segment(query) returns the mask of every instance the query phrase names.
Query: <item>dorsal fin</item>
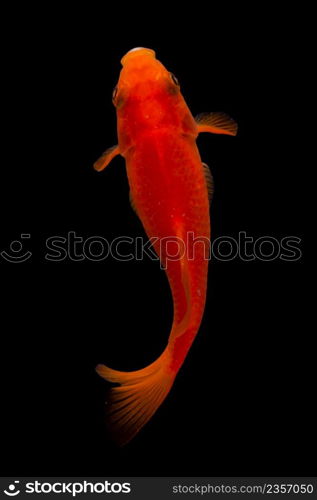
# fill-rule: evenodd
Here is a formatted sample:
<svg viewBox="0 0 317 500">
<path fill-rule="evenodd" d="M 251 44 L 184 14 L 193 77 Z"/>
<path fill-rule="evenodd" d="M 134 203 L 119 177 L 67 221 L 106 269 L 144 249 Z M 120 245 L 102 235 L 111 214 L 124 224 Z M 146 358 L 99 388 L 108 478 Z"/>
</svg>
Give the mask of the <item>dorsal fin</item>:
<svg viewBox="0 0 317 500">
<path fill-rule="evenodd" d="M 205 176 L 207 186 L 209 202 L 211 203 L 213 197 L 214 189 L 214 182 L 212 174 L 209 167 L 206 163 L 202 163 L 203 168 Z"/>
</svg>

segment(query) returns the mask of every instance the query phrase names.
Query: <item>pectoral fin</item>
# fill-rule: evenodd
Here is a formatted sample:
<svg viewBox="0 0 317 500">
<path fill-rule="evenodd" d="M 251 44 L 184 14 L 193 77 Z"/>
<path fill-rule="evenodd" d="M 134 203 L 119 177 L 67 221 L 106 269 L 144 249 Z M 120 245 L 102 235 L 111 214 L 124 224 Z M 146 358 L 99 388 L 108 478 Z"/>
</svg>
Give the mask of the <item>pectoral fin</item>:
<svg viewBox="0 0 317 500">
<path fill-rule="evenodd" d="M 102 171 L 109 164 L 113 158 L 119 154 L 120 154 L 119 146 L 117 145 L 116 145 L 106 150 L 102 155 L 94 164 L 94 169 L 98 171 Z"/>
<path fill-rule="evenodd" d="M 206 163 L 202 163 L 202 164 L 204 171 L 207 187 L 208 193 L 209 203 L 211 203 L 213 197 L 214 189 L 214 182 L 212 174 L 209 167 Z"/>
<path fill-rule="evenodd" d="M 195 119 L 198 126 L 198 133 L 207 132 L 215 134 L 223 134 L 235 136 L 237 132 L 238 127 L 236 122 L 230 117 L 226 114 L 221 112 L 215 112 L 211 113 L 202 113 L 198 115 Z"/>
</svg>

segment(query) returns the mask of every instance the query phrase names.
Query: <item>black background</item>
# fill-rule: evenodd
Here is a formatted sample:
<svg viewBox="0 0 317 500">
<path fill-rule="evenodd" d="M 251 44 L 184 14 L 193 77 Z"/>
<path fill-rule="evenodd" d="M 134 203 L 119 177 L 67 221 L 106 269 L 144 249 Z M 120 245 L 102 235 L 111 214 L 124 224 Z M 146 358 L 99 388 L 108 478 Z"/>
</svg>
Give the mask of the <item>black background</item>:
<svg viewBox="0 0 317 500">
<path fill-rule="evenodd" d="M 257 475 L 310 474 L 312 439 L 312 400 L 311 329 L 304 324 L 304 254 L 298 262 L 240 262 L 211 262 L 206 311 L 201 330 L 166 402 L 134 441 L 121 450 L 109 443 L 104 426 L 105 383 L 93 370 L 100 361 L 121 369 L 138 369 L 158 357 L 167 340 L 172 317 L 172 302 L 166 278 L 156 262 L 119 262 L 109 259 L 103 262 L 45 262 L 45 238 L 55 235 L 66 236 L 70 230 L 82 237 L 100 235 L 112 241 L 116 236 L 143 236 L 142 227 L 129 204 L 124 160 L 117 157 L 105 172 L 98 174 L 91 167 L 103 150 L 116 143 L 116 119 L 110 96 L 119 74 L 122 54 L 136 46 L 152 47 L 160 60 L 179 78 L 184 96 L 194 115 L 203 111 L 225 111 L 239 122 L 238 138 L 204 135 L 197 140 L 203 160 L 212 166 L 216 189 L 211 211 L 213 238 L 224 235 L 236 237 L 240 230 L 251 236 L 300 236 L 304 251 L 303 216 L 307 179 L 300 169 L 299 133 L 293 125 L 298 89 L 295 77 L 302 70 L 292 23 L 275 12 L 256 11 L 218 13 L 205 9 L 176 10 L 173 19 L 169 8 L 126 9 L 118 4 L 118 8 L 104 12 L 36 10 L 18 11 L 6 16 L 4 23 L 8 28 L 3 47 L 3 140 L 1 192 L 2 234 L 1 251 L 22 233 L 31 233 L 32 239 L 25 244 L 33 253 L 32 260 L 22 264 L 0 262 L 2 295 L 2 433 L 1 447 L 6 475 Z"/>
</svg>

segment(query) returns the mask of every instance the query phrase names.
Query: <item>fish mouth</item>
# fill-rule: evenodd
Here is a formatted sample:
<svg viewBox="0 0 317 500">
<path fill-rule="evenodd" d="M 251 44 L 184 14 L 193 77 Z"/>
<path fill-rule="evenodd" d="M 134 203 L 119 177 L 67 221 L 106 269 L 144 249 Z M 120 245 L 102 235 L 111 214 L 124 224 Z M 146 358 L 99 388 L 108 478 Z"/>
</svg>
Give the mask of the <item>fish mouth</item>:
<svg viewBox="0 0 317 500">
<path fill-rule="evenodd" d="M 136 58 L 140 58 L 146 56 L 147 56 L 151 57 L 155 59 L 156 55 L 155 51 L 151 49 L 143 47 L 137 47 L 132 49 L 125 54 L 121 60 L 121 64 L 124 65 L 126 62 Z"/>
</svg>

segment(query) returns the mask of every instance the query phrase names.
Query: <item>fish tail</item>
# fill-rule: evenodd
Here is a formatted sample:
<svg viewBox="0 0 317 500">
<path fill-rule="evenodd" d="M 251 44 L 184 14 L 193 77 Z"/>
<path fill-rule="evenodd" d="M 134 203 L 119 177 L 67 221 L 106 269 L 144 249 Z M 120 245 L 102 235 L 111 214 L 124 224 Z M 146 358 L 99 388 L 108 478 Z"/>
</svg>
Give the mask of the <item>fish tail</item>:
<svg viewBox="0 0 317 500">
<path fill-rule="evenodd" d="M 171 371 L 169 367 L 170 363 L 170 350 L 168 345 L 165 350 L 157 360 L 143 369 L 130 372 L 125 372 L 112 369 L 104 365 L 97 365 L 96 370 L 99 375 L 110 382 L 121 385 L 111 388 L 109 394 L 107 410 L 107 420 L 110 432 L 114 440 L 121 446 L 127 444 L 142 428 L 150 419 L 167 396 L 173 384 L 176 374 Z"/>
</svg>

